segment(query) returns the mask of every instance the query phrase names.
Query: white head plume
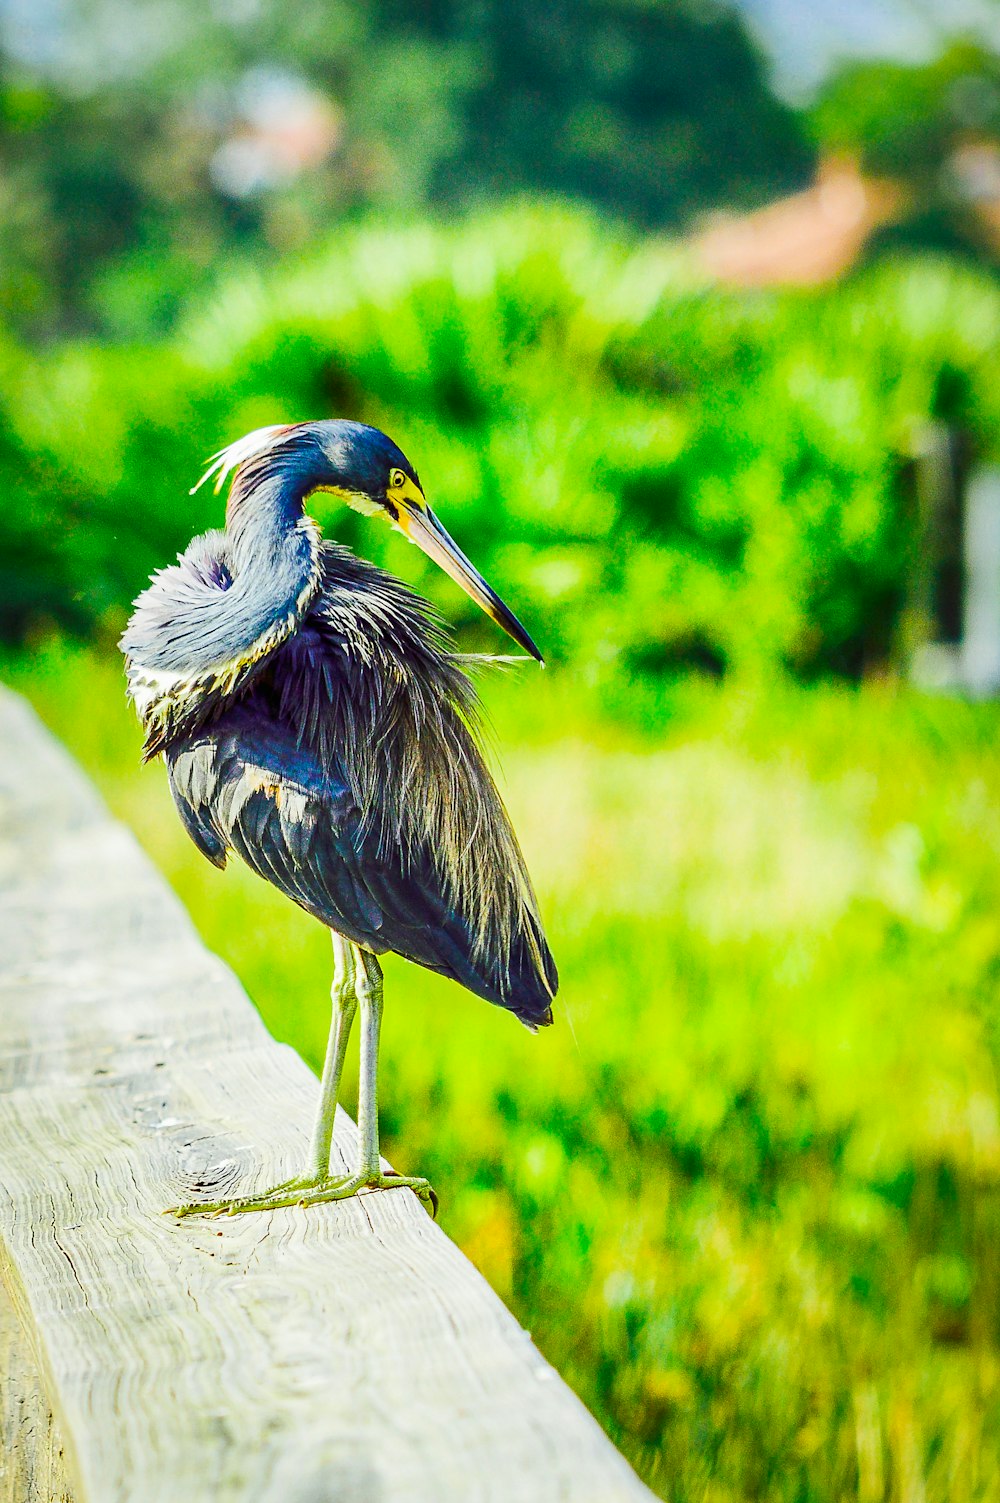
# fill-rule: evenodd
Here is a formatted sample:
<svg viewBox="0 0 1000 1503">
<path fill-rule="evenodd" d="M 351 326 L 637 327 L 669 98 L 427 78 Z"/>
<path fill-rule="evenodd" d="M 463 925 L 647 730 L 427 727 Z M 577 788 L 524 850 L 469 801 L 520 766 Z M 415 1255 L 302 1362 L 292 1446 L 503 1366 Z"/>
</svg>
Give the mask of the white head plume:
<svg viewBox="0 0 1000 1503">
<path fill-rule="evenodd" d="M 289 424 L 276 424 L 259 428 L 250 432 L 212 455 L 207 469 L 189 493 L 193 495 L 211 478 L 215 476 L 214 493 L 219 494 L 229 475 L 242 464 L 268 448 L 281 433 L 287 431 Z"/>
</svg>

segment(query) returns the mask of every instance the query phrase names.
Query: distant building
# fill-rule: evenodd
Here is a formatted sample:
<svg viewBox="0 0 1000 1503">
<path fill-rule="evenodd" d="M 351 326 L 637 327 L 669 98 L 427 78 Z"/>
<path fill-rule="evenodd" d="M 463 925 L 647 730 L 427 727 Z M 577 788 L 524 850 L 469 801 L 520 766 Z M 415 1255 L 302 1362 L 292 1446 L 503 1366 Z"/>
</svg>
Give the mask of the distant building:
<svg viewBox="0 0 1000 1503">
<path fill-rule="evenodd" d="M 853 160 L 837 158 L 822 163 L 815 185 L 746 215 L 717 215 L 689 243 L 701 268 L 718 281 L 737 286 L 816 285 L 839 277 L 855 263 L 873 231 L 899 218 L 905 203 L 904 189 L 890 181 L 865 177 Z"/>
<path fill-rule="evenodd" d="M 900 182 L 864 175 L 854 159 L 837 157 L 823 161 L 813 186 L 747 214 L 716 213 L 688 242 L 697 264 L 712 278 L 727 285 L 748 287 L 820 285 L 847 273 L 860 257 L 870 237 L 881 227 L 904 220 L 915 207 L 913 196 Z M 941 201 L 962 213 L 980 253 L 992 260 L 1000 259 L 1000 142 L 971 135 L 954 147 L 940 176 Z"/>
</svg>

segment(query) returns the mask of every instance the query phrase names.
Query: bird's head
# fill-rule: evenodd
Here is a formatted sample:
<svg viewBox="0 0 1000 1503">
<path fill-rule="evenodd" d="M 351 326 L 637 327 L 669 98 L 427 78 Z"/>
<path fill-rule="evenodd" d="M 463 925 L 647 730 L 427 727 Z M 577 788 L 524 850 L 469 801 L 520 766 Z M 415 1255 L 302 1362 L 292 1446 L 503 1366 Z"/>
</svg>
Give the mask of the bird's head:
<svg viewBox="0 0 1000 1503">
<path fill-rule="evenodd" d="M 331 420 L 258 429 L 216 454 L 198 485 L 214 477 L 217 493 L 230 473 L 238 472 L 229 509 L 249 506 L 259 480 L 280 475 L 287 495 L 301 504 L 314 492 L 331 493 L 365 516 L 382 516 L 444 570 L 513 640 L 541 663 L 542 655 L 526 630 L 457 545 L 429 507 L 415 469 L 393 440 L 376 428 L 353 421 Z M 248 484 L 239 485 L 244 473 Z"/>
</svg>

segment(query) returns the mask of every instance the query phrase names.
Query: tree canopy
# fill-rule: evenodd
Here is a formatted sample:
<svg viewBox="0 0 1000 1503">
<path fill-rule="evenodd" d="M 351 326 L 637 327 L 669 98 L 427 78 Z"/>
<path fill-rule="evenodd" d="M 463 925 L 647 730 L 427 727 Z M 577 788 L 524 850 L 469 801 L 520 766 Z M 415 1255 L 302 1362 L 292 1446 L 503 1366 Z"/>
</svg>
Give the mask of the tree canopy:
<svg viewBox="0 0 1000 1503">
<path fill-rule="evenodd" d="M 540 7 L 525 0 L 432 0 L 418 7 L 398 0 L 222 0 L 207 7 L 199 0 L 70 0 L 66 7 L 16 28 L 10 11 L 0 38 L 0 311 L 27 332 L 155 333 L 169 326 L 183 295 L 233 260 L 266 258 L 308 243 L 343 215 L 371 207 L 391 214 L 459 207 L 510 194 L 556 193 L 645 226 L 675 226 L 717 202 L 755 204 L 809 176 L 810 152 L 800 119 L 772 95 L 761 55 L 736 10 L 711 0 L 560 0 Z"/>
</svg>

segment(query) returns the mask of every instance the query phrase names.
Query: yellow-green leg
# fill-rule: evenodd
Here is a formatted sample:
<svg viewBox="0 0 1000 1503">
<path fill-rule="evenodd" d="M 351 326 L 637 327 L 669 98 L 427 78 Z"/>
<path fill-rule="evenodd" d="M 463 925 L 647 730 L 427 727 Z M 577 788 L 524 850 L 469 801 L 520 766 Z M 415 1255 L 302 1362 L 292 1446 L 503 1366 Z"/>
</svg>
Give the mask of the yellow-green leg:
<svg viewBox="0 0 1000 1503">
<path fill-rule="evenodd" d="M 321 1082 L 320 1098 L 310 1146 L 309 1177 L 314 1183 L 329 1176 L 331 1149 L 342 1072 L 351 1030 L 358 1007 L 356 984 L 356 948 L 335 932 L 332 936 L 334 956 L 334 977 L 331 989 L 332 1013 L 330 1031 Z"/>
<path fill-rule="evenodd" d="M 334 979 L 331 991 L 332 1021 L 321 1084 L 320 1099 L 311 1142 L 309 1170 L 305 1175 L 284 1182 L 258 1195 L 176 1207 L 166 1214 L 185 1216 L 196 1214 L 230 1214 L 347 1199 L 367 1189 L 411 1188 L 434 1215 L 437 1210 L 437 1198 L 426 1179 L 383 1172 L 380 1163 L 377 1102 L 378 1053 L 383 1004 L 382 970 L 375 955 L 333 933 Z M 340 1082 L 352 1024 L 360 1005 L 361 1017 L 361 1047 L 358 1116 L 359 1159 L 356 1173 L 343 1177 L 330 1176 L 330 1156 Z"/>
</svg>

